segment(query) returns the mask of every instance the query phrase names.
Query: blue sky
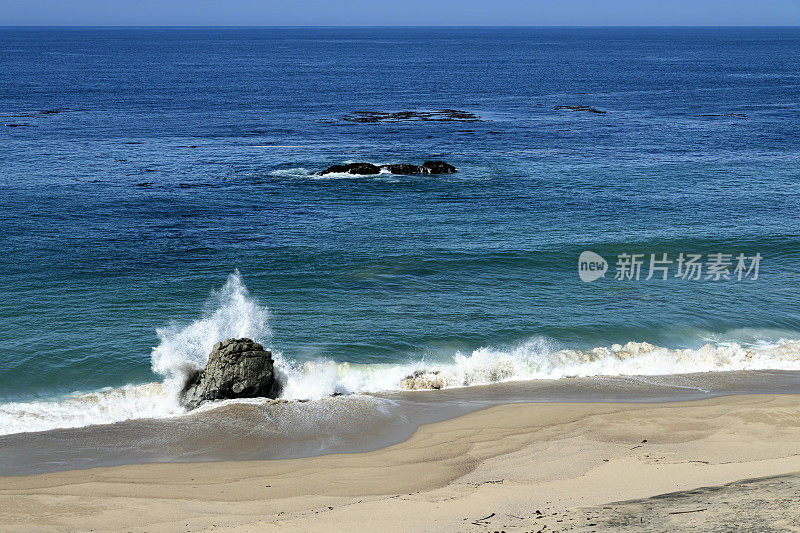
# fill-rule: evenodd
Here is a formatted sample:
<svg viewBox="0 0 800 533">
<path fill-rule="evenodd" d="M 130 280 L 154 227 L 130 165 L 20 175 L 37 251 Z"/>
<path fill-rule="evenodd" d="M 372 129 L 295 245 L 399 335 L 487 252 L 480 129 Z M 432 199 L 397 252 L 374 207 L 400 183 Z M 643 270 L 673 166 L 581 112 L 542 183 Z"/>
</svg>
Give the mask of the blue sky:
<svg viewBox="0 0 800 533">
<path fill-rule="evenodd" d="M 0 26 L 13 25 L 341 25 L 636 25 L 800 25 L 800 0 L 455 0 L 247 0 L 0 0 Z"/>
</svg>

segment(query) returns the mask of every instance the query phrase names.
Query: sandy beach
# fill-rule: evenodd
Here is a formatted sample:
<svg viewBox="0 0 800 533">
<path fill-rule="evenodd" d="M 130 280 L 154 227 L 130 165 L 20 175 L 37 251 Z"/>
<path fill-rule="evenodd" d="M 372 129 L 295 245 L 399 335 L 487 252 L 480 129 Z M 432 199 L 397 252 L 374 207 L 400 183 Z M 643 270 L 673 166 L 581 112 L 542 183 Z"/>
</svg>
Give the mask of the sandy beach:
<svg viewBox="0 0 800 533">
<path fill-rule="evenodd" d="M 788 505 L 800 492 L 800 483 L 794 473 L 800 471 L 800 399 L 796 395 L 739 395 L 695 401 L 654 404 L 598 403 L 501 405 L 450 420 L 422 426 L 409 440 L 375 452 L 331 455 L 288 460 L 178 464 L 145 464 L 27 476 L 0 478 L 0 522 L 4 531 L 82 531 L 86 530 L 165 531 L 233 530 L 238 531 L 411 531 L 560 531 L 609 527 L 666 530 L 676 527 L 716 530 L 731 526 L 783 530 L 793 527 L 800 512 Z"/>
</svg>

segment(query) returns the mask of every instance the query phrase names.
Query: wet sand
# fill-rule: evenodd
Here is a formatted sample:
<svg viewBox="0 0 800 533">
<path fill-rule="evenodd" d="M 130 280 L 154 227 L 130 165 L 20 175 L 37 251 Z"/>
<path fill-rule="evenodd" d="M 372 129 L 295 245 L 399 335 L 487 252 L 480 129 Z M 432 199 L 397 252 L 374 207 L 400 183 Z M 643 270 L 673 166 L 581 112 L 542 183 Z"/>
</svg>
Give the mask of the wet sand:
<svg viewBox="0 0 800 533">
<path fill-rule="evenodd" d="M 800 471 L 800 395 L 748 395 L 656 404 L 617 403 L 503 404 L 453 419 L 422 426 L 407 441 L 374 451 L 283 460 L 169 464 L 145 464 L 0 478 L 0 522 L 3 530 L 67 530 L 192 531 L 201 530 L 282 531 L 418 531 L 540 531 L 558 531 L 623 527 L 668 530 L 678 527 L 718 530 L 733 522 L 780 529 L 796 524 L 799 512 L 791 507 L 798 490 L 798 479 L 791 474 Z M 768 480 L 752 480 L 772 476 L 785 476 Z"/>
</svg>

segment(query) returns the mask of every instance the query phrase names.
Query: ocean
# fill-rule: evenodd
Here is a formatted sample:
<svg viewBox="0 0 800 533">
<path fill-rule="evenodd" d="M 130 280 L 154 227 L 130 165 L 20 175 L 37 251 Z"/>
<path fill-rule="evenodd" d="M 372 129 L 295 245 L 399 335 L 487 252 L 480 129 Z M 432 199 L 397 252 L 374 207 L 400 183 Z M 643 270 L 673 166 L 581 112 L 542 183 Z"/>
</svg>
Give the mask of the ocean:
<svg viewBox="0 0 800 533">
<path fill-rule="evenodd" d="M 373 448 L 402 439 L 423 423 L 500 402 L 688 399 L 735 392 L 800 392 L 800 28 L 2 28 L 0 34 L 0 284 L 0 473 L 23 473 L 129 462 L 283 457 Z M 176 401 L 185 373 L 202 366 L 214 342 L 230 337 L 252 337 L 272 350 L 285 387 L 282 402 L 226 402 L 186 415 Z M 351 162 L 420 164 L 428 159 L 451 162 L 459 172 L 445 175 L 316 175 L 330 165 Z M 583 282 L 578 259 L 587 250 L 606 261 L 605 276 Z M 403 379 L 418 372 L 413 389 L 444 389 L 404 391 Z M 690 257 L 702 269 L 686 275 Z"/>
</svg>

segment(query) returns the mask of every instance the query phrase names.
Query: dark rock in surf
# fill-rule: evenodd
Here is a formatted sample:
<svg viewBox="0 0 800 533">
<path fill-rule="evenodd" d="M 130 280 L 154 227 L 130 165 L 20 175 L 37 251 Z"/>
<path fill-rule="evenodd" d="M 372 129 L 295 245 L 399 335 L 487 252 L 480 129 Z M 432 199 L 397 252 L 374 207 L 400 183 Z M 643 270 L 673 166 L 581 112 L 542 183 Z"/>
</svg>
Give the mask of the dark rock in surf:
<svg viewBox="0 0 800 533">
<path fill-rule="evenodd" d="M 378 166 L 367 163 L 354 163 L 338 165 L 333 165 L 324 170 L 317 173 L 317 175 L 324 175 L 334 173 L 346 173 L 358 175 L 372 175 L 380 173 L 381 170 L 386 170 L 392 174 L 399 175 L 442 174 L 448 174 L 457 172 L 457 168 L 443 161 L 427 161 L 421 165 L 416 165 L 403 163 Z"/>
<path fill-rule="evenodd" d="M 431 371 L 418 370 L 401 380 L 401 387 L 405 390 L 422 390 L 429 389 L 438 390 L 447 386 L 447 380 L 443 374 L 439 371 Z"/>
<path fill-rule="evenodd" d="M 358 162 L 360 163 L 354 163 L 339 165 L 333 165 L 318 173 L 318 175 L 324 175 L 332 173 L 347 173 L 357 175 L 372 175 L 380 173 L 381 167 L 368 163 Z"/>
<path fill-rule="evenodd" d="M 389 171 L 390 173 L 398 175 L 406 175 L 421 174 L 422 172 L 420 166 L 416 165 L 402 163 L 400 164 L 396 164 L 382 165 L 381 168 Z"/>
<path fill-rule="evenodd" d="M 194 409 L 204 401 L 239 398 L 254 398 L 259 397 L 276 398 L 280 392 L 280 385 L 274 375 L 272 354 L 261 345 L 247 338 L 230 339 L 217 343 L 210 354 L 205 369 L 194 373 L 187 381 L 181 395 L 181 402 L 187 409 Z"/>
<path fill-rule="evenodd" d="M 423 174 L 449 174 L 457 172 L 457 168 L 445 162 L 441 161 L 427 161 L 420 167 Z"/>
</svg>

